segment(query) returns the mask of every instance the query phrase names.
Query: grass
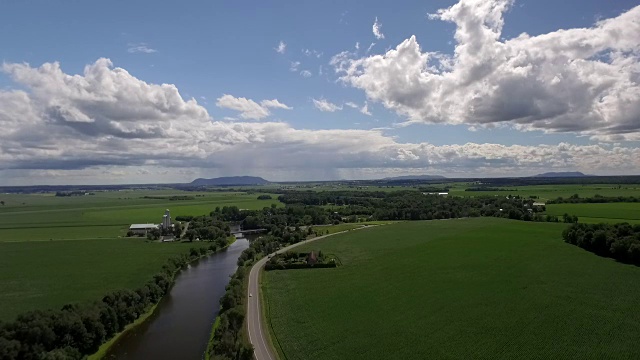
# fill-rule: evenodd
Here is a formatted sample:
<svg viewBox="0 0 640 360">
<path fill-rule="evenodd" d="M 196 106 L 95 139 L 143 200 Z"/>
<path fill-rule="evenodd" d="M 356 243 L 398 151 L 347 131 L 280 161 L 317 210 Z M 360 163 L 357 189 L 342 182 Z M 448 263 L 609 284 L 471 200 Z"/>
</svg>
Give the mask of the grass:
<svg viewBox="0 0 640 360">
<path fill-rule="evenodd" d="M 563 224 L 531 223 L 489 218 L 470 219 L 423 222 L 406 222 L 341 234 L 301 247 L 337 254 L 344 265 L 333 269 L 273 271 L 264 274 L 263 289 L 270 305 L 270 323 L 287 359 L 407 359 L 430 358 L 461 359 L 538 359 L 543 358 L 602 359 L 633 359 L 639 352 L 640 314 L 637 310 L 637 300 L 640 296 L 640 268 L 621 264 L 561 242 Z"/>
<path fill-rule="evenodd" d="M 567 198 L 577 193 L 580 197 L 592 197 L 598 194 L 604 196 L 631 196 L 640 197 L 640 185 L 634 184 L 606 184 L 566 185 L 542 185 L 520 186 L 512 186 L 502 187 L 505 191 L 465 191 L 466 188 L 479 186 L 468 183 L 452 183 L 454 184 L 432 185 L 435 186 L 445 186 L 450 187 L 450 194 L 456 196 L 466 196 L 470 197 L 481 196 L 496 196 L 519 195 L 526 198 L 530 196 L 538 196 L 542 202 L 560 197 Z"/>
<path fill-rule="evenodd" d="M 0 316 L 0 320 L 10 320 L 20 313 L 31 310 L 53 308 L 59 308 L 68 303 L 76 303 L 101 299 L 109 291 L 125 288 L 137 288 L 152 277 L 170 257 L 187 252 L 198 244 L 182 243 L 149 243 L 139 239 L 106 239 L 102 240 L 69 241 L 11 242 L 0 243 Z"/>
<path fill-rule="evenodd" d="M 555 215 L 560 217 L 565 213 L 578 216 L 579 222 L 588 223 L 597 223 L 604 222 L 611 223 L 628 222 L 632 224 L 640 224 L 640 203 L 611 203 L 593 204 L 583 203 L 581 204 L 551 204 L 546 206 L 546 214 Z"/>
<path fill-rule="evenodd" d="M 394 223 L 393 221 L 368 221 L 370 222 L 350 223 L 343 223 L 336 225 L 331 225 L 323 226 L 325 225 L 317 226 L 313 226 L 313 229 L 317 231 L 322 235 L 328 234 L 332 234 L 343 231 L 356 229 L 365 226 L 376 225 L 380 225 Z"/>
<path fill-rule="evenodd" d="M 0 194 L 0 200 L 5 201 L 5 205 L 0 207 L 0 242 L 15 241 L 56 240 L 110 238 L 124 236 L 131 223 L 159 223 L 166 208 L 170 209 L 173 217 L 184 215 L 206 215 L 218 206 L 237 206 L 242 209 L 261 209 L 272 204 L 282 206 L 275 195 L 273 200 L 257 200 L 258 194 L 231 192 L 206 193 L 157 190 L 137 190 L 135 191 L 120 191 L 98 192 L 93 195 L 70 197 L 57 197 L 52 194 Z M 149 199 L 144 196 L 171 196 L 182 195 L 193 196 L 194 200 L 171 201 L 166 199 Z"/>
</svg>

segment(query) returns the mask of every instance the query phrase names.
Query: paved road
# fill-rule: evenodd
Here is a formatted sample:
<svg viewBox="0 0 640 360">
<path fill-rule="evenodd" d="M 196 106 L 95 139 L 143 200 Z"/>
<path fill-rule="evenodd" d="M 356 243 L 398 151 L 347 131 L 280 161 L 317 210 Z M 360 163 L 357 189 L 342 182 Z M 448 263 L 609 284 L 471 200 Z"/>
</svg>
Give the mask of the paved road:
<svg viewBox="0 0 640 360">
<path fill-rule="evenodd" d="M 251 269 L 249 277 L 249 294 L 253 295 L 248 298 L 248 304 L 247 315 L 249 339 L 254 348 L 254 355 L 257 360 L 276 360 L 277 356 L 272 351 L 268 344 L 267 335 L 268 330 L 263 325 L 261 320 L 262 314 L 262 310 L 260 306 L 259 277 L 262 269 L 269 259 L 268 255 L 257 262 Z M 321 236 L 308 240 L 303 241 L 278 250 L 276 253 L 284 252 L 301 245 L 335 235 L 350 231 L 348 230 L 332 234 Z M 370 225 L 351 230 L 351 231 L 375 226 Z"/>
</svg>

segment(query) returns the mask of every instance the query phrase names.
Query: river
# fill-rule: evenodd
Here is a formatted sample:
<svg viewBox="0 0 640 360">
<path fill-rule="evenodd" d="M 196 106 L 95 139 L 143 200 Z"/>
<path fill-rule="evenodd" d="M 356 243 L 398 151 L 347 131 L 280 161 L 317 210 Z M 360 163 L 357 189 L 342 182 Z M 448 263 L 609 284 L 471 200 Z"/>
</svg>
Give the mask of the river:
<svg viewBox="0 0 640 360">
<path fill-rule="evenodd" d="M 178 274 L 174 285 L 170 291 L 159 303 L 154 313 L 149 319 L 120 338 L 107 352 L 106 359 L 152 359 L 156 360 L 171 359 L 202 359 L 209 337 L 212 326 L 219 309 L 219 299 L 223 296 L 230 277 L 237 270 L 237 260 L 242 251 L 248 247 L 249 243 L 245 238 L 239 238 L 227 250 L 200 260 Z"/>
</svg>

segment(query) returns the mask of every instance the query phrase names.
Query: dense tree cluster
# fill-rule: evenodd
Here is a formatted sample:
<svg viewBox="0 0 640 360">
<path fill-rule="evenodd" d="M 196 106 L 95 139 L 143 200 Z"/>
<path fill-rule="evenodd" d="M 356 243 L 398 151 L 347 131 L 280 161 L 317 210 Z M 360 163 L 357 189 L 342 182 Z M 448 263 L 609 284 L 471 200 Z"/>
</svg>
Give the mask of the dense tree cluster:
<svg viewBox="0 0 640 360">
<path fill-rule="evenodd" d="M 447 187 L 440 187 L 432 186 L 428 186 L 426 187 L 419 187 L 419 191 L 421 192 L 432 193 L 447 193 L 449 192 L 449 188 Z"/>
<path fill-rule="evenodd" d="M 546 203 L 549 204 L 576 203 L 610 203 L 627 202 L 634 203 L 640 201 L 640 199 L 633 196 L 629 196 L 627 197 L 623 196 L 611 197 L 607 197 L 597 194 L 593 197 L 581 198 L 578 194 L 574 194 L 568 198 L 564 198 L 560 197 L 554 200 L 550 200 Z"/>
<path fill-rule="evenodd" d="M 471 192 L 478 191 L 517 191 L 517 189 L 514 190 L 502 187 L 495 187 L 481 186 L 478 186 L 474 187 L 470 187 L 465 189 L 465 191 Z"/>
<path fill-rule="evenodd" d="M 88 194 L 86 191 L 59 191 L 55 193 L 56 198 L 57 197 L 65 197 L 80 196 L 84 196 Z M 95 195 L 94 193 L 90 193 L 90 196 L 91 195 Z"/>
<path fill-rule="evenodd" d="M 341 216 L 330 210 L 315 206 L 291 205 L 284 208 L 279 208 L 274 205 L 270 207 L 266 207 L 261 210 L 241 210 L 234 206 L 217 207 L 214 211 L 210 213 L 210 217 L 221 222 L 232 222 L 239 223 L 244 230 L 259 229 L 265 229 L 276 236 L 283 236 L 290 228 L 302 226 L 330 224 L 341 220 Z"/>
<path fill-rule="evenodd" d="M 291 191 L 279 196 L 278 199 L 285 204 L 324 205 L 337 205 L 335 206 L 352 205 L 369 206 L 375 199 L 383 199 L 387 196 L 387 192 L 377 191 L 329 191 L 317 192 L 309 190 L 310 191 Z M 415 196 L 419 194 L 415 191 L 410 192 Z"/>
<path fill-rule="evenodd" d="M 265 271 L 276 270 L 294 269 L 315 268 L 327 268 L 336 267 L 337 264 L 334 258 L 326 258 L 322 252 L 322 251 L 306 253 L 300 253 L 292 251 L 288 251 L 281 254 L 277 254 L 271 257 L 265 265 Z"/>
<path fill-rule="evenodd" d="M 217 217 L 211 216 L 198 216 L 194 217 L 190 217 L 188 229 L 185 234 L 186 238 L 191 241 L 198 239 L 202 241 L 210 241 L 222 244 L 227 243 L 227 238 L 231 235 L 229 225 Z"/>
<path fill-rule="evenodd" d="M 640 266 L 640 225 L 631 225 L 627 223 L 621 223 L 617 224 L 575 224 L 564 230 L 562 235 L 565 242 L 575 245 L 602 256 L 610 257 L 622 262 L 635 264 Z"/>
<path fill-rule="evenodd" d="M 259 200 L 271 200 L 272 198 L 272 196 L 267 194 L 263 194 L 265 195 L 260 195 L 256 198 Z"/>
<path fill-rule="evenodd" d="M 65 305 L 61 310 L 32 311 L 20 315 L 12 322 L 0 324 L 0 360 L 71 359 L 82 359 L 95 352 L 102 344 L 146 312 L 151 305 L 157 303 L 172 286 L 176 272 L 190 262 L 211 251 L 215 251 L 219 248 L 214 244 L 207 248 L 191 249 L 189 254 L 170 259 L 157 274 L 143 286 L 135 290 L 121 290 L 112 292 L 104 296 L 102 300 L 90 303 Z"/>
<path fill-rule="evenodd" d="M 189 200 L 195 200 L 195 196 L 179 195 L 175 195 L 173 196 L 145 196 L 141 198 L 145 199 L 164 200 L 174 201 Z"/>
<path fill-rule="evenodd" d="M 342 219 L 353 215 L 366 217 L 371 220 L 426 220 L 484 216 L 501 217 L 519 220 L 532 221 L 554 221 L 554 217 L 548 218 L 538 213 L 538 209 L 533 206 L 533 199 L 524 199 L 517 196 L 454 197 L 434 195 L 425 195 L 416 191 L 376 192 L 307 192 L 287 193 L 278 198 L 286 204 L 303 204 L 344 205 L 338 210 Z"/>
</svg>

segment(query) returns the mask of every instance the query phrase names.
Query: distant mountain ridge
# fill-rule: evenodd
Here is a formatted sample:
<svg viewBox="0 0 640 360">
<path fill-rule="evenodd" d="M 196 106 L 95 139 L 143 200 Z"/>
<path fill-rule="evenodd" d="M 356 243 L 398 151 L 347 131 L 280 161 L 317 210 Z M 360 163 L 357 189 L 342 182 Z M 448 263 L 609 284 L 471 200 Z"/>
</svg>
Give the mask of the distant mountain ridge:
<svg viewBox="0 0 640 360">
<path fill-rule="evenodd" d="M 222 177 L 206 179 L 207 178 L 199 178 L 194 180 L 189 184 L 196 186 L 218 186 L 241 185 L 262 185 L 267 184 L 270 182 L 260 177 L 246 176 L 234 176 L 232 177 Z"/>
<path fill-rule="evenodd" d="M 410 175 L 406 176 L 390 177 L 382 179 L 383 180 L 429 180 L 446 179 L 446 177 L 439 175 Z"/>
<path fill-rule="evenodd" d="M 545 173 L 539 174 L 532 176 L 535 177 L 583 177 L 590 176 L 580 172 L 547 172 Z"/>
</svg>

